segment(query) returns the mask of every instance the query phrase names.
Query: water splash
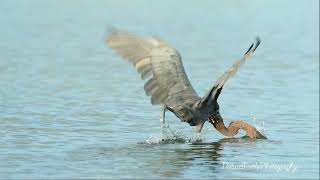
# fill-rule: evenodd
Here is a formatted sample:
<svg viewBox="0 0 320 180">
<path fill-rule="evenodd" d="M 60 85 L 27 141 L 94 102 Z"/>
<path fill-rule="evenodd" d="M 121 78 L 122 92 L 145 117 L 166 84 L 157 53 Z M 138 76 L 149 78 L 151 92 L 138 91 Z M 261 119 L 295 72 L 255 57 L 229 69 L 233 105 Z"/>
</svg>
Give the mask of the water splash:
<svg viewBox="0 0 320 180">
<path fill-rule="evenodd" d="M 189 142 L 193 143 L 198 142 L 202 142 L 204 139 L 204 135 L 201 133 L 194 133 L 193 137 L 190 139 L 189 138 Z"/>
<path fill-rule="evenodd" d="M 145 141 L 145 143 L 150 144 L 170 144 L 181 143 L 185 143 L 188 141 L 188 137 L 186 136 L 181 132 L 179 130 L 173 129 L 167 124 L 162 122 L 160 134 L 155 136 L 152 136 Z"/>
<path fill-rule="evenodd" d="M 257 123 L 257 119 L 255 114 L 252 113 L 253 123 L 257 130 L 265 136 L 265 130 L 266 132 L 264 120 L 262 120 L 262 125 L 260 125 Z"/>
<path fill-rule="evenodd" d="M 171 128 L 168 123 L 167 125 L 164 121 L 161 126 L 161 130 L 159 135 L 149 137 L 144 143 L 149 144 L 172 144 L 183 143 L 198 142 L 202 142 L 202 141 L 204 138 L 202 134 L 200 133 L 196 133 L 190 138 L 177 129 Z"/>
</svg>

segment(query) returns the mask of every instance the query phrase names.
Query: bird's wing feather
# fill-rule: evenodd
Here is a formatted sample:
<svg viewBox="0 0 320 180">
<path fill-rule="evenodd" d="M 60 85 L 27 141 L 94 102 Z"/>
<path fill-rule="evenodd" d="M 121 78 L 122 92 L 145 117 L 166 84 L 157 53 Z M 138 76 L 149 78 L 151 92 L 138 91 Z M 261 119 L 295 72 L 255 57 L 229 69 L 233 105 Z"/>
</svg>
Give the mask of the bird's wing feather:
<svg viewBox="0 0 320 180">
<path fill-rule="evenodd" d="M 258 36 L 256 39 L 256 43 L 253 43 L 246 52 L 241 59 L 237 61 L 226 71 L 219 77 L 214 85 L 206 95 L 202 98 L 201 103 L 211 104 L 213 101 L 217 100 L 218 96 L 219 96 L 222 89 L 225 83 L 229 78 L 235 74 L 242 64 L 246 63 L 245 62 L 256 49 L 259 45 L 261 42 L 261 41 Z"/>
<path fill-rule="evenodd" d="M 185 72 L 180 55 L 175 49 L 159 38 L 143 38 L 126 32 L 114 31 L 107 36 L 107 45 L 114 50 L 121 56 L 135 66 L 136 70 L 141 74 L 141 79 L 146 80 L 144 87 L 146 95 L 151 96 L 151 104 L 165 104 L 170 107 L 174 107 L 178 104 L 183 103 L 187 101 L 194 100 L 199 98 L 192 86 Z"/>
</svg>

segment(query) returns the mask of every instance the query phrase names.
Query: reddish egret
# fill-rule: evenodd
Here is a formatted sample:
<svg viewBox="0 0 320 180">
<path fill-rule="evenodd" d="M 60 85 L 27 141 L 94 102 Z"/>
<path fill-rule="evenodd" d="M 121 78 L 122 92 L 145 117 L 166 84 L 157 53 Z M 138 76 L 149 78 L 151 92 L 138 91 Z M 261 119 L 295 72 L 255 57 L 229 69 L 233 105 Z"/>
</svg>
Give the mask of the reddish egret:
<svg viewBox="0 0 320 180">
<path fill-rule="evenodd" d="M 108 46 L 133 65 L 141 75 L 141 79 L 145 81 L 144 89 L 147 95 L 151 97 L 151 103 L 154 105 L 163 105 L 162 114 L 162 123 L 164 123 L 166 109 L 175 114 L 182 122 L 186 122 L 191 126 L 196 126 L 196 131 L 200 133 L 204 124 L 208 120 L 214 127 L 214 128 L 224 135 L 229 136 L 233 136 L 237 134 L 239 129 L 243 129 L 249 138 L 265 138 L 255 127 L 244 121 L 240 120 L 233 121 L 226 127 L 219 112 L 218 98 L 225 83 L 253 53 L 259 45 L 261 41 L 257 36 L 256 42 L 252 44 L 242 57 L 237 61 L 226 71 L 221 75 L 211 89 L 203 97 L 199 97 L 190 82 L 185 72 L 180 55 L 177 50 L 161 39 L 152 37 L 142 37 L 129 33 L 115 30 L 108 35 L 106 42 Z"/>
</svg>

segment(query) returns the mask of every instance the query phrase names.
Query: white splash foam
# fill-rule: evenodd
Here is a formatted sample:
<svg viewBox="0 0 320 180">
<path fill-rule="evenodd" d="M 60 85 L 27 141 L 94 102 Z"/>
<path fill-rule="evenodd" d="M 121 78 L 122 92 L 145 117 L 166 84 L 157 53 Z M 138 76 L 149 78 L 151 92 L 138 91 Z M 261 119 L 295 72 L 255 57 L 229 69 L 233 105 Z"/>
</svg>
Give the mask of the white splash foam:
<svg viewBox="0 0 320 180">
<path fill-rule="evenodd" d="M 201 133 L 194 133 L 193 137 L 190 139 L 189 138 L 189 142 L 193 142 L 191 143 L 198 142 L 202 142 L 204 139 L 204 135 Z"/>
<path fill-rule="evenodd" d="M 202 134 L 200 133 L 195 133 L 193 137 L 191 138 L 190 138 L 185 135 L 180 131 L 176 129 L 171 128 L 168 124 L 164 123 L 163 123 L 161 127 L 161 131 L 159 135 L 149 137 L 145 142 L 147 144 L 170 144 L 183 143 L 196 142 L 200 142 L 204 139 Z"/>
<path fill-rule="evenodd" d="M 265 135 L 265 131 L 266 131 L 264 120 L 260 121 L 262 124 L 263 125 L 259 125 L 257 122 L 257 119 L 255 115 L 255 114 L 252 113 L 253 123 L 257 130 L 261 133 L 263 134 L 261 135 Z"/>
</svg>

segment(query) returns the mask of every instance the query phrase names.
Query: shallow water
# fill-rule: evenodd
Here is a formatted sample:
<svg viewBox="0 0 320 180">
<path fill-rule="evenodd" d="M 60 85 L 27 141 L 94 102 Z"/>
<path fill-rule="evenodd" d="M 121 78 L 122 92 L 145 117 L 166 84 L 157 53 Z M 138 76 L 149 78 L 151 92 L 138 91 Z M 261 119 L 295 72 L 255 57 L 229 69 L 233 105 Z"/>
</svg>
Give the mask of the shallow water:
<svg viewBox="0 0 320 180">
<path fill-rule="evenodd" d="M 0 178 L 201 178 L 319 178 L 319 34 L 318 1 L 249 1 L 188 1 L 180 2 L 164 1 L 150 2 L 146 0 L 132 1 L 34 1 L 17 1 L 1 0 L 0 5 L 0 110 L 1 123 L 0 130 Z M 151 105 L 148 97 L 143 93 L 143 83 L 133 68 L 105 47 L 104 41 L 106 29 L 110 25 L 142 35 L 154 35 L 162 37 L 179 50 L 182 55 L 185 68 L 191 82 L 200 95 L 204 94 L 220 74 L 244 52 L 258 34 L 263 42 L 254 55 L 241 69 L 236 76 L 228 81 L 219 99 L 221 113 L 227 123 L 234 119 L 244 119 L 262 129 L 267 136 L 268 140 L 225 139 L 213 129 L 209 123 L 205 124 L 201 142 L 192 141 L 194 130 L 168 112 L 166 121 L 185 143 L 171 142 L 161 144 L 161 128 L 159 120 L 160 107 Z"/>
</svg>

